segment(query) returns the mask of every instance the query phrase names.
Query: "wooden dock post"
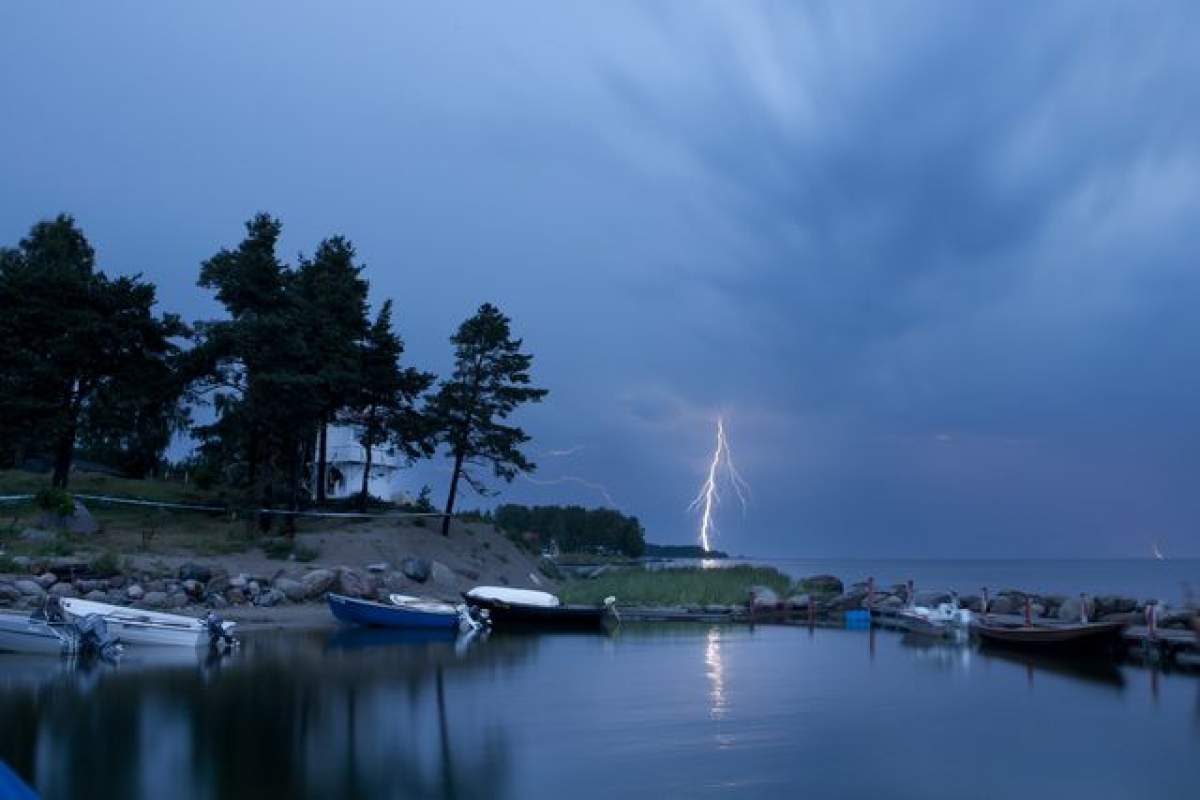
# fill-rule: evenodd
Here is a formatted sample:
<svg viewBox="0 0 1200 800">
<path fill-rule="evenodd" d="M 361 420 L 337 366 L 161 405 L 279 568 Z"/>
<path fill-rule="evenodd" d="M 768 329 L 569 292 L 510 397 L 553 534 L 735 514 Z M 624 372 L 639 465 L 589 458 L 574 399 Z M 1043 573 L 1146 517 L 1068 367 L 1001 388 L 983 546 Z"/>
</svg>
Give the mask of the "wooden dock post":
<svg viewBox="0 0 1200 800">
<path fill-rule="evenodd" d="M 869 614 L 874 604 L 875 588 L 874 577 L 868 577 L 867 582 L 867 596 L 866 607 Z"/>
</svg>

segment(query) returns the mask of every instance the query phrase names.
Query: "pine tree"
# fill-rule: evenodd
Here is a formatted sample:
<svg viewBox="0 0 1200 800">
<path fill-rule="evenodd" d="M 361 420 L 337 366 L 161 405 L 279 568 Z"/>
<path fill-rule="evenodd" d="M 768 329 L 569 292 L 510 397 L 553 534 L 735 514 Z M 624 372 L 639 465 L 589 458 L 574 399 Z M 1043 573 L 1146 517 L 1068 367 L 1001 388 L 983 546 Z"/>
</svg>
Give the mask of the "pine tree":
<svg viewBox="0 0 1200 800">
<path fill-rule="evenodd" d="M 548 391 L 529 386 L 532 356 L 521 352 L 522 340 L 510 338 L 510 320 L 491 304 L 483 304 L 474 316 L 464 322 L 451 340 L 455 348 L 455 369 L 451 378 L 440 383 L 438 391 L 429 398 L 428 415 L 441 443 L 445 444 L 454 462 L 441 534 L 447 536 L 460 478 L 465 479 L 477 492 L 486 493 L 486 486 L 466 469 L 471 465 L 490 466 L 495 477 L 511 482 L 519 472 L 531 472 L 536 468 L 518 448 L 530 438 L 521 428 L 502 424 L 521 404 L 541 401 Z"/>
</svg>

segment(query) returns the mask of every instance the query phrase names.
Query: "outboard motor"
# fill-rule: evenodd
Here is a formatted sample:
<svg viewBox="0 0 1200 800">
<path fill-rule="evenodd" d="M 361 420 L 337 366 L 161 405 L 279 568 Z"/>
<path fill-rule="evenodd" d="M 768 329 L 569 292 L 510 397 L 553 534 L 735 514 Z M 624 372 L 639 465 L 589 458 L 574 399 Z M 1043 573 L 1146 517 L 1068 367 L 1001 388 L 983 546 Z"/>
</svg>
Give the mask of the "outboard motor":
<svg viewBox="0 0 1200 800">
<path fill-rule="evenodd" d="M 110 661 L 120 654 L 121 650 L 118 638 L 108 632 L 106 623 L 102 616 L 95 614 L 89 614 L 82 618 L 78 618 L 73 622 L 79 641 L 79 653 L 83 656 L 94 656 Z"/>
<path fill-rule="evenodd" d="M 474 606 L 466 605 L 460 605 L 456 607 L 459 617 L 459 625 L 460 631 L 466 632 L 471 631 L 480 631 L 490 627 L 490 616 L 488 611 Z"/>
<path fill-rule="evenodd" d="M 218 647 L 223 644 L 231 647 L 235 645 L 236 641 L 232 635 L 226 631 L 223 619 L 213 611 L 210 610 L 203 619 L 205 625 L 209 634 L 211 645 Z"/>
</svg>

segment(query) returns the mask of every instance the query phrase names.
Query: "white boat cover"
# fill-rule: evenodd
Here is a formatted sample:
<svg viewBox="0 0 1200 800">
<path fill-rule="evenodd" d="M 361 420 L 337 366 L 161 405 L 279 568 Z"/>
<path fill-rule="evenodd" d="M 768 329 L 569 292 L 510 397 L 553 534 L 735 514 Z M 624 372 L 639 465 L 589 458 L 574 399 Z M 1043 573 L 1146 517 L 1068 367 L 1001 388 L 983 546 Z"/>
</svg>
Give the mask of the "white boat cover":
<svg viewBox="0 0 1200 800">
<path fill-rule="evenodd" d="M 551 608 L 561 605 L 559 598 L 552 594 L 543 591 L 492 586 L 481 586 L 474 588 L 467 592 L 467 597 L 482 600 L 491 600 L 509 603 Z"/>
<path fill-rule="evenodd" d="M 88 614 L 95 614 L 118 621 L 133 621 L 169 627 L 200 631 L 207 630 L 203 620 L 183 615 L 170 614 L 120 606 L 76 598 L 62 598 L 61 603 L 63 610 L 74 617 L 82 617 Z M 228 632 L 236 626 L 235 622 L 225 621 L 222 627 Z"/>
<path fill-rule="evenodd" d="M 443 614 L 454 614 L 458 613 L 456 605 L 433 599 L 397 594 L 390 594 L 389 599 L 394 606 L 428 613 Z"/>
</svg>

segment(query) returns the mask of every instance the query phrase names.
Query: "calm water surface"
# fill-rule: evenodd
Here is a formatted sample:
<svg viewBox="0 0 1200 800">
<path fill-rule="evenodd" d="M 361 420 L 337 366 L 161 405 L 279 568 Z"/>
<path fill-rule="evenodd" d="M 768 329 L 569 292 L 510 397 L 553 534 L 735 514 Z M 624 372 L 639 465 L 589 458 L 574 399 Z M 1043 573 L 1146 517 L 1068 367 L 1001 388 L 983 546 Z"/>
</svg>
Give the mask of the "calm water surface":
<svg viewBox="0 0 1200 800">
<path fill-rule="evenodd" d="M 222 661 L 132 651 L 118 668 L 73 669 L 59 662 L 0 655 L 0 755 L 47 798 L 408 797 L 414 798 L 767 797 L 806 796 L 822 798 L 1195 797 L 1200 789 L 1200 677 L 1108 664 L 1085 667 L 946 646 L 921 646 L 894 633 L 776 627 L 626 626 L 615 635 L 498 636 L 467 644 L 364 631 L 281 632 L 248 636 L 241 651 Z"/>
</svg>

